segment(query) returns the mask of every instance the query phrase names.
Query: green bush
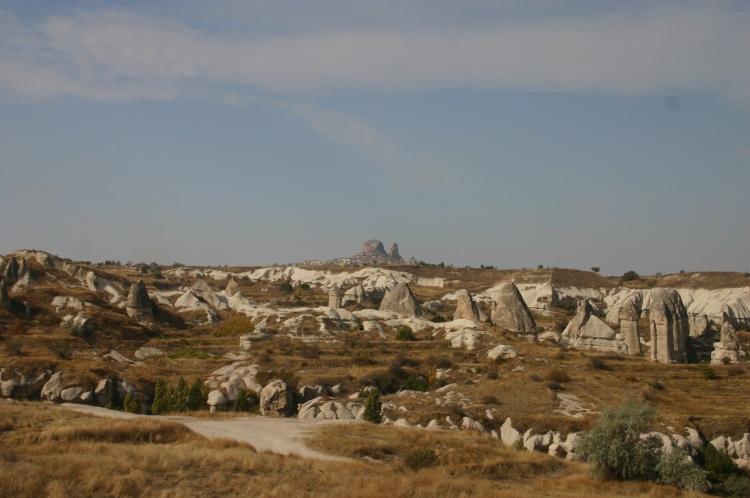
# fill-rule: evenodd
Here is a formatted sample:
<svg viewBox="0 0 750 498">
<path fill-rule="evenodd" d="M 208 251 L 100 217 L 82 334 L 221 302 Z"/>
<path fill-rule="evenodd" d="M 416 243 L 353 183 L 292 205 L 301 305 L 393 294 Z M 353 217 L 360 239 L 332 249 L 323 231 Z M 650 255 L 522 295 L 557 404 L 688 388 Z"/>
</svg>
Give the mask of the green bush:
<svg viewBox="0 0 750 498">
<path fill-rule="evenodd" d="M 404 459 L 405 464 L 414 471 L 432 466 L 437 462 L 437 454 L 431 449 L 416 449 L 409 452 Z"/>
<path fill-rule="evenodd" d="M 726 481 L 731 475 L 740 475 L 742 472 L 726 452 L 718 450 L 712 444 L 708 444 L 701 450 L 699 450 L 699 454 L 696 460 L 702 464 L 703 468 L 707 471 L 709 480 L 714 483 L 720 483 Z"/>
<path fill-rule="evenodd" d="M 377 388 L 373 388 L 370 392 L 367 398 L 363 417 L 366 421 L 377 424 L 381 424 L 383 419 L 381 414 L 382 404 L 380 400 L 381 393 Z"/>
<path fill-rule="evenodd" d="M 404 327 L 399 328 L 396 334 L 395 339 L 399 341 L 415 341 L 416 339 L 412 329 L 407 326 L 402 326 Z"/>
<path fill-rule="evenodd" d="M 151 412 L 155 415 L 167 413 L 195 411 L 207 408 L 205 401 L 207 397 L 207 388 L 197 377 L 190 387 L 182 376 L 175 387 L 166 385 L 163 380 L 157 380 L 154 389 L 154 396 L 151 407 Z"/>
<path fill-rule="evenodd" d="M 659 443 L 653 438 L 641 439 L 640 434 L 649 432 L 657 418 L 657 412 L 646 403 L 628 399 L 619 408 L 606 410 L 592 430 L 582 436 L 576 452 L 583 460 L 591 463 L 593 474 L 600 477 L 630 480 L 653 480 L 657 477 L 655 469 L 659 461 Z"/>
<path fill-rule="evenodd" d="M 404 382 L 402 387 L 406 390 L 410 390 L 414 391 L 425 392 L 429 390 L 429 384 L 427 380 L 422 376 L 417 374 L 413 374 L 408 377 Z"/>
<path fill-rule="evenodd" d="M 656 467 L 656 471 L 658 475 L 658 483 L 700 493 L 706 492 L 709 488 L 709 483 L 707 479 L 707 473 L 695 464 L 686 454 L 681 451 L 675 451 L 672 455 L 663 454 L 660 459 Z"/>
<path fill-rule="evenodd" d="M 750 479 L 746 476 L 738 474 L 732 474 L 723 483 L 723 489 L 728 496 L 734 498 L 745 498 L 750 497 Z"/>
<path fill-rule="evenodd" d="M 279 285 L 279 290 L 284 293 L 288 294 L 293 292 L 292 284 L 291 283 L 287 281 L 288 282 L 284 282 Z"/>
<path fill-rule="evenodd" d="M 234 401 L 233 408 L 234 412 L 247 412 L 258 413 L 259 409 L 259 397 L 253 390 L 240 389 Z"/>
<path fill-rule="evenodd" d="M 706 364 L 705 364 L 700 367 L 700 371 L 703 376 L 705 380 L 714 380 L 718 379 L 718 376 L 716 372 L 713 368 Z"/>
<path fill-rule="evenodd" d="M 625 272 L 622 277 L 622 281 L 624 282 L 633 281 L 640 279 L 640 275 L 636 272 L 631 270 L 626 272 Z"/>
<path fill-rule="evenodd" d="M 128 413 L 139 414 L 141 413 L 141 398 L 139 394 L 135 394 L 127 393 L 123 401 L 123 410 Z"/>
</svg>

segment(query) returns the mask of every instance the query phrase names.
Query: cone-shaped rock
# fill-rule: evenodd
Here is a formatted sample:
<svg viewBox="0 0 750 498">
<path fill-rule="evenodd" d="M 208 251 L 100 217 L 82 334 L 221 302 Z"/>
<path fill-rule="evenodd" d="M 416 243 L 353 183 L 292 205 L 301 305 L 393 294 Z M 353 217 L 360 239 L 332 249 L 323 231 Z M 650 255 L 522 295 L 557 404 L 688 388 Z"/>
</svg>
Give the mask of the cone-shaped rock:
<svg viewBox="0 0 750 498">
<path fill-rule="evenodd" d="M 536 324 L 521 294 L 513 282 L 508 282 L 499 289 L 496 307 L 491 317 L 492 324 L 523 334 L 536 334 Z"/>
<path fill-rule="evenodd" d="M 142 280 L 138 280 L 137 282 L 131 285 L 127 299 L 126 306 L 126 311 L 128 315 L 138 321 L 153 320 L 153 312 L 152 303 L 145 286 Z"/>
<path fill-rule="evenodd" d="M 241 292 L 241 287 L 233 275 L 229 280 L 226 286 L 225 291 L 227 296 L 233 296 L 240 292 Z"/>
<path fill-rule="evenodd" d="M 379 310 L 392 312 L 402 316 L 419 317 L 424 315 L 414 295 L 408 285 L 402 282 L 397 284 L 395 287 L 387 291 L 380 305 Z"/>
<path fill-rule="evenodd" d="M 651 337 L 651 359 L 661 362 L 682 361 L 686 358 L 686 341 L 689 334 L 689 322 L 686 309 L 678 292 L 674 289 L 653 288 L 650 295 L 651 301 L 649 312 L 649 317 Z"/>
<path fill-rule="evenodd" d="M 7 311 L 11 309 L 11 302 L 5 281 L 0 278 L 0 309 Z"/>
<path fill-rule="evenodd" d="M 476 321 L 480 321 L 479 310 L 477 304 L 470 293 L 466 289 L 458 290 L 457 297 L 457 306 L 453 316 L 453 320 L 462 319 L 467 319 Z"/>
<path fill-rule="evenodd" d="M 32 276 L 31 269 L 25 257 L 23 257 L 20 264 L 18 266 L 16 284 L 14 285 L 14 289 L 19 289 L 31 285 L 33 282 Z"/>
<path fill-rule="evenodd" d="M 615 331 L 595 315 L 593 307 L 586 298 L 579 305 L 577 313 L 569 323 L 562 335 L 563 341 L 571 347 L 582 349 L 593 349 L 602 351 L 621 352 L 628 351 L 628 347 L 624 341 L 617 338 Z"/>
</svg>

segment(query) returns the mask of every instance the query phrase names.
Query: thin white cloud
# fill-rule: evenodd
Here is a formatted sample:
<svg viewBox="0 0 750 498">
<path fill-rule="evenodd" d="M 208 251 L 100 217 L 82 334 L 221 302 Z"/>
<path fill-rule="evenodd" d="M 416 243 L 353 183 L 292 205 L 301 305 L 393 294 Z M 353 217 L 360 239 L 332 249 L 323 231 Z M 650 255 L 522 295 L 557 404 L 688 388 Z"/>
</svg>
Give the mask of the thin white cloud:
<svg viewBox="0 0 750 498">
<path fill-rule="evenodd" d="M 708 91 L 750 109 L 750 13 L 723 1 L 661 7 L 650 7 L 605 14 L 549 18 L 513 24 L 507 21 L 489 27 L 443 30 L 412 30 L 374 27 L 364 32 L 306 30 L 304 34 L 269 35 L 265 34 L 203 32 L 184 23 L 164 18 L 152 18 L 124 10 L 83 12 L 68 16 L 51 16 L 34 25 L 25 25 L 8 13 L 0 14 L 0 87 L 7 98 L 53 98 L 69 96 L 98 101 L 223 97 L 227 94 L 272 92 L 298 95 L 339 90 L 394 91 L 433 88 L 490 88 L 556 92 L 597 91 L 625 94 L 670 91 Z"/>
</svg>

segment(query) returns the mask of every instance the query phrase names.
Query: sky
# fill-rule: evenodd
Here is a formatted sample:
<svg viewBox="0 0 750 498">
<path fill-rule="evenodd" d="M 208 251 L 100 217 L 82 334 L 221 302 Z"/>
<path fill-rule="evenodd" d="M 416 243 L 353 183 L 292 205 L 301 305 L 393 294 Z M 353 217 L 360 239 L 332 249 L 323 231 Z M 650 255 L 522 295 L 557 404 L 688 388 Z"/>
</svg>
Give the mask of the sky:
<svg viewBox="0 0 750 498">
<path fill-rule="evenodd" d="M 411 0 L 212 0 L 58 1 L 0 0 L 0 254 L 31 247 L 76 260 L 255 266 L 353 255 L 368 238 L 398 243 L 402 256 L 461 266 L 600 268 L 605 275 L 689 271 L 750 271 L 750 2 L 743 1 Z"/>
</svg>

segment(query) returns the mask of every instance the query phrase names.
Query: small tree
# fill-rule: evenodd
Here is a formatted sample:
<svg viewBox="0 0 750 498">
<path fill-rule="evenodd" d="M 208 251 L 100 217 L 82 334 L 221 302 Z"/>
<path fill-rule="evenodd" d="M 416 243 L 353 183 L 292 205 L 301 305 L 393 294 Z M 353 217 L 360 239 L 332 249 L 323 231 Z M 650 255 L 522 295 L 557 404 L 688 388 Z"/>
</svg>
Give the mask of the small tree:
<svg viewBox="0 0 750 498">
<path fill-rule="evenodd" d="M 656 467 L 659 461 L 659 444 L 654 438 L 640 439 L 641 433 L 649 432 L 657 417 L 657 412 L 650 406 L 645 403 L 629 399 L 616 409 L 607 410 L 589 433 L 583 434 L 576 452 L 582 459 L 591 463 L 594 475 L 601 477 L 610 477 L 627 480 L 654 480 L 656 476 Z"/>
<path fill-rule="evenodd" d="M 625 272 L 622 277 L 622 281 L 625 282 L 632 281 L 640 279 L 640 275 L 636 272 L 632 270 Z"/>
<path fill-rule="evenodd" d="M 186 405 L 187 411 L 192 411 L 199 410 L 203 408 L 205 404 L 205 397 L 203 394 L 203 384 L 198 377 L 190 386 L 187 393 Z"/>
<path fill-rule="evenodd" d="M 591 271 L 597 273 L 599 273 L 601 269 L 601 267 L 597 266 L 593 266 L 592 268 L 591 266 Z"/>
<path fill-rule="evenodd" d="M 383 419 L 381 412 L 382 406 L 380 399 L 381 393 L 377 388 L 373 388 L 370 392 L 366 401 L 365 410 L 363 417 L 366 421 L 377 424 L 382 423 Z"/>
<path fill-rule="evenodd" d="M 703 470 L 694 463 L 691 458 L 681 451 L 676 451 L 672 454 L 663 454 L 656 468 L 659 477 L 657 483 L 697 492 L 703 493 L 709 489 L 709 483 L 707 479 L 707 472 Z"/>
<path fill-rule="evenodd" d="M 150 411 L 155 415 L 166 413 L 170 411 L 171 407 L 171 402 L 168 388 L 162 379 L 156 381 L 154 389 L 154 396 Z"/>
</svg>

